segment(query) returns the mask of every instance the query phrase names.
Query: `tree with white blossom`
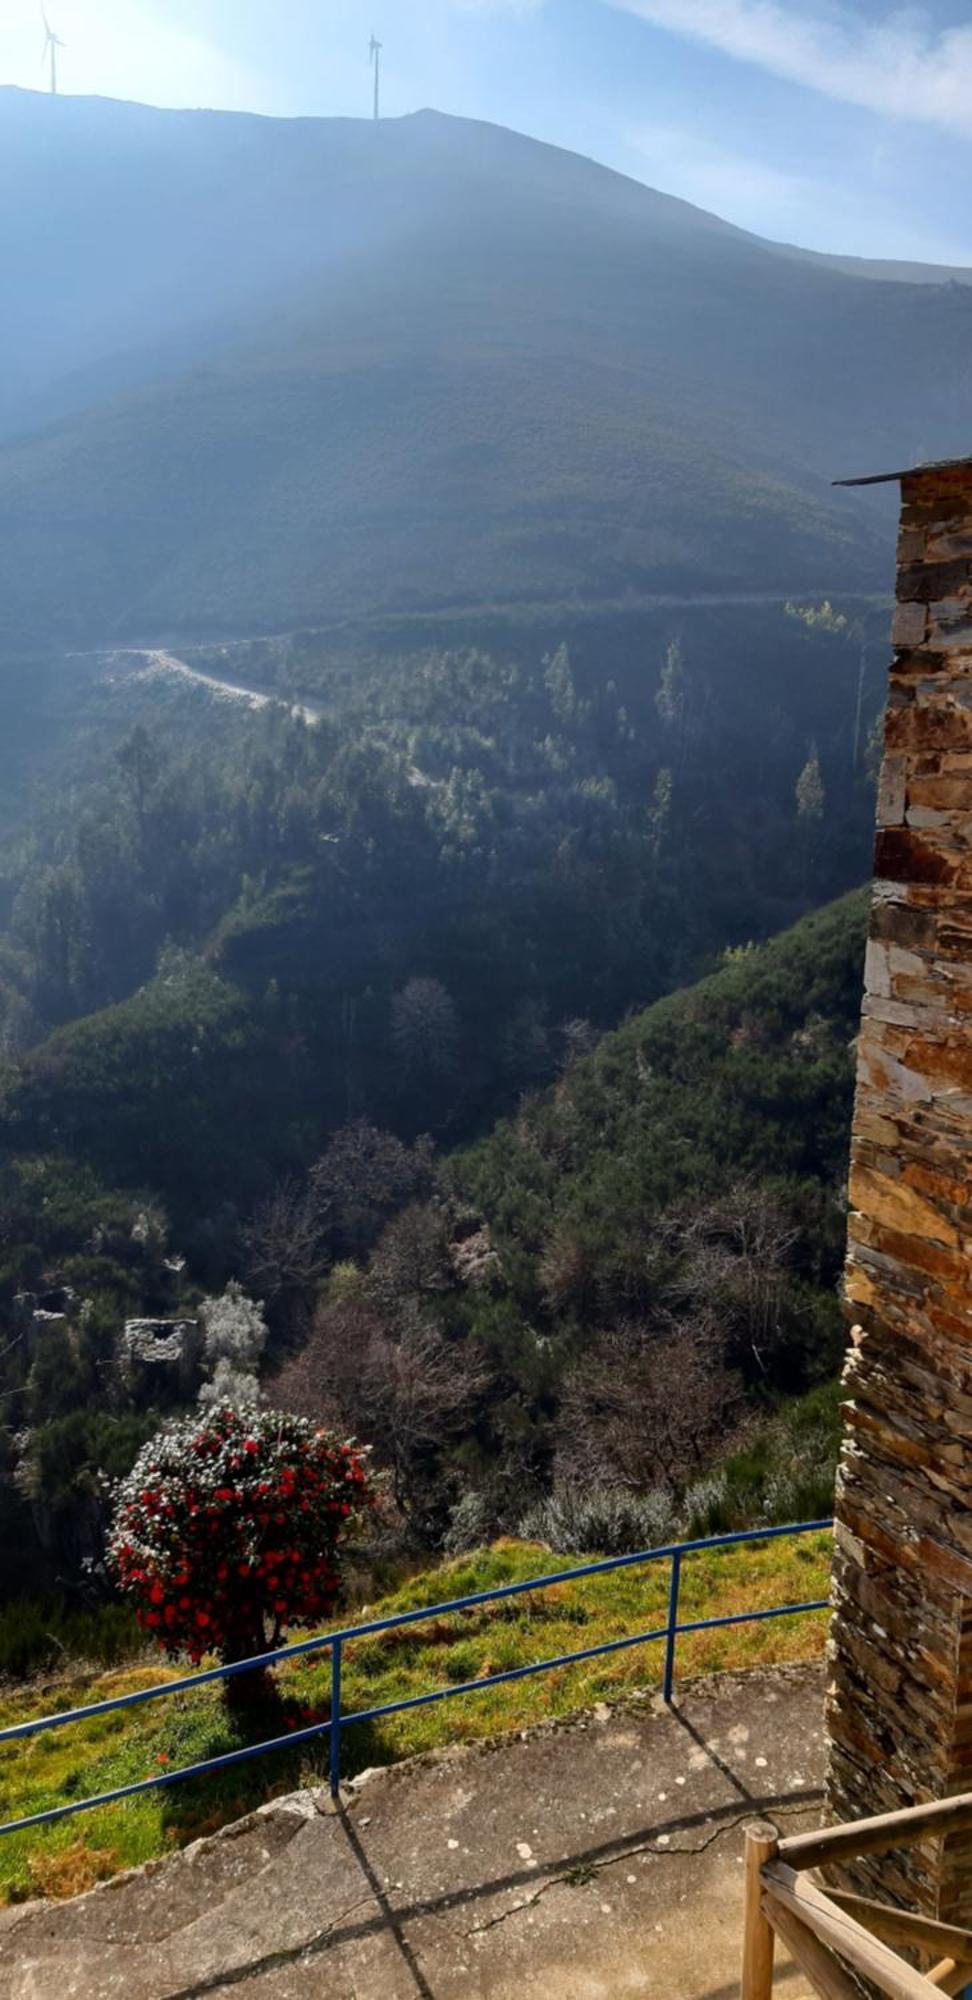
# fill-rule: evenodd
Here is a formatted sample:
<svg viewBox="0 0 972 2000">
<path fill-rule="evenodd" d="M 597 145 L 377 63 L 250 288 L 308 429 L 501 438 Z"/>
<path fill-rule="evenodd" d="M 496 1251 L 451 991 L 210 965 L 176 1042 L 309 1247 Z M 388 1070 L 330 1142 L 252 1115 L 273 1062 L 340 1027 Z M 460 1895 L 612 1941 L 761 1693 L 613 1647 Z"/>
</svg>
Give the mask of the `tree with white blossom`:
<svg viewBox="0 0 972 2000">
<path fill-rule="evenodd" d="M 208 1377 L 199 1392 L 199 1402 L 208 1407 L 244 1409 L 262 1401 L 257 1372 L 268 1335 L 261 1302 L 254 1302 L 236 1279 L 229 1281 L 222 1295 L 203 1299 L 199 1312 L 203 1323 L 203 1357 Z"/>
</svg>

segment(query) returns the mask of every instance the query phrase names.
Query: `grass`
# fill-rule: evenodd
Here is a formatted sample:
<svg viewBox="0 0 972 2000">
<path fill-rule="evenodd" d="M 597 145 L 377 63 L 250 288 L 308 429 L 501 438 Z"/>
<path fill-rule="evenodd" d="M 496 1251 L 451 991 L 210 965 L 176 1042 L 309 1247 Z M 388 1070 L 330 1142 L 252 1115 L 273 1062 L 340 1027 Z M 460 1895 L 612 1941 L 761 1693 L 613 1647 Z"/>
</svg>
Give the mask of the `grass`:
<svg viewBox="0 0 972 2000">
<path fill-rule="evenodd" d="M 594 1577 L 347 1645 L 343 1699 L 348 1713 L 498 1672 L 665 1623 L 669 1565 L 661 1564 Z M 214 1830 L 277 1793 L 322 1780 L 327 1764 L 327 1739 L 318 1746 L 285 1749 L 224 1774 L 168 1789 L 0 1841 L 0 1900 L 17 1901 L 31 1895 L 66 1896 Z M 241 1742 L 240 1725 L 227 1717 L 217 1685 L 100 1718 L 0 1748 L 0 1822 L 219 1754 Z M 467 1742 L 524 1727 L 659 1684 L 663 1657 L 657 1643 L 350 1729 L 342 1737 L 343 1775 L 448 1743 Z M 827 1596 L 831 1536 L 821 1533 L 689 1557 L 683 1565 L 680 1617 L 684 1621 Z M 823 1649 L 827 1614 L 815 1613 L 685 1636 L 678 1644 L 678 1672 L 684 1676 L 812 1658 Z M 360 1615 L 363 1620 L 430 1605 L 565 1566 L 535 1545 L 506 1542 L 426 1572 Z M 180 1677 L 154 1657 L 134 1667 L 65 1679 L 55 1687 L 0 1693 L 0 1726 Z M 296 1661 L 279 1670 L 280 1732 L 328 1716 L 329 1660 L 324 1654 Z"/>
</svg>

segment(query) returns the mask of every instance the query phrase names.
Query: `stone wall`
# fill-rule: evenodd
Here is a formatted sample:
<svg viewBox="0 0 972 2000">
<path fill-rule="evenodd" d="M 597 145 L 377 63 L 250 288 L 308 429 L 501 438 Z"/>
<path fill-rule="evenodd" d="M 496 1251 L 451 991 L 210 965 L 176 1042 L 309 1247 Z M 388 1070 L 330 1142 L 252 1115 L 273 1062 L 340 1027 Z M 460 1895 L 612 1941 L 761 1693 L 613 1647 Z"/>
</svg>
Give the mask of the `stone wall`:
<svg viewBox="0 0 972 2000">
<path fill-rule="evenodd" d="M 842 1820 L 972 1788 L 972 1223 L 967 1210 L 972 1150 L 972 461 L 904 475 L 891 681 L 879 795 L 873 904 L 859 1045 L 845 1292 L 855 1328 L 847 1369 L 847 1428 L 838 1484 L 832 1672 L 828 1702 L 831 1805 Z M 946 1916 L 972 1920 L 972 1856 L 959 1845 L 933 1846 L 858 1868 L 858 1882 L 880 1870 L 881 1891 Z"/>
</svg>

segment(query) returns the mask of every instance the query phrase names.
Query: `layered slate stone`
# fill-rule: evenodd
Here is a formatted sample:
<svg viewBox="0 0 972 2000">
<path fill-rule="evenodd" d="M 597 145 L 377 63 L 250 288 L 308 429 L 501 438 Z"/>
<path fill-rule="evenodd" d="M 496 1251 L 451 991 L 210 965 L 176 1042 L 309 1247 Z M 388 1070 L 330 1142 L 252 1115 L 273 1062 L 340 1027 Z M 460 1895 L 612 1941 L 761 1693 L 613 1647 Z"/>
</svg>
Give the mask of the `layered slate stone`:
<svg viewBox="0 0 972 2000">
<path fill-rule="evenodd" d="M 874 890 L 858 1056 L 845 1291 L 854 1327 L 846 1373 L 847 1425 L 838 1482 L 831 1686 L 828 1698 L 831 1806 L 843 1820 L 972 1789 L 972 1225 L 968 1210 L 972 1139 L 972 460 L 903 474 L 892 673 L 878 803 Z M 856 1879 L 947 1919 L 972 1921 L 972 1853 L 960 1844 L 929 1846 L 856 1866 Z"/>
</svg>

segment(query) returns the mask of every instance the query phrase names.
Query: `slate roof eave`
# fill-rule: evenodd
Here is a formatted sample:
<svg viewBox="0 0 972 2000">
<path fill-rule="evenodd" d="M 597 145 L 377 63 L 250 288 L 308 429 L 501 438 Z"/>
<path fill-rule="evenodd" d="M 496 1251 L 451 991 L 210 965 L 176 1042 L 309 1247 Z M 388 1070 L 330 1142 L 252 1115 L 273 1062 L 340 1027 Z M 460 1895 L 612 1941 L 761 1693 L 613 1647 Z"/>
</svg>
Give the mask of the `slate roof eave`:
<svg viewBox="0 0 972 2000">
<path fill-rule="evenodd" d="M 934 473 L 966 468 L 972 476 L 972 455 L 964 455 L 959 457 L 921 463 L 889 472 L 838 479 L 831 482 L 834 487 L 849 487 L 866 486 L 893 482 L 924 473 Z"/>
</svg>

